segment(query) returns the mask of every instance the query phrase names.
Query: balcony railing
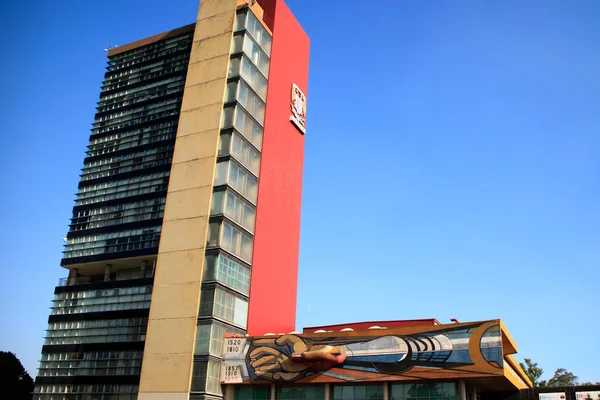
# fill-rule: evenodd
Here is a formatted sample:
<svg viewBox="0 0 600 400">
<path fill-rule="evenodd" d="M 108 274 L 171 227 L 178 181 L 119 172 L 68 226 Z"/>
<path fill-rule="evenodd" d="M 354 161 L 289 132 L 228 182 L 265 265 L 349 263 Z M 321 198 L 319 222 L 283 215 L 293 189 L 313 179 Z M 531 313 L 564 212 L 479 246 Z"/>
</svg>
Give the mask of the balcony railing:
<svg viewBox="0 0 600 400">
<path fill-rule="evenodd" d="M 76 277 L 64 278 L 60 278 L 58 286 L 68 286 L 86 284 L 109 282 L 147 278 L 152 278 L 154 275 L 154 271 L 151 267 L 144 271 L 138 268 L 134 268 L 136 269 L 121 270 L 105 274 L 85 275 L 81 275 Z"/>
</svg>

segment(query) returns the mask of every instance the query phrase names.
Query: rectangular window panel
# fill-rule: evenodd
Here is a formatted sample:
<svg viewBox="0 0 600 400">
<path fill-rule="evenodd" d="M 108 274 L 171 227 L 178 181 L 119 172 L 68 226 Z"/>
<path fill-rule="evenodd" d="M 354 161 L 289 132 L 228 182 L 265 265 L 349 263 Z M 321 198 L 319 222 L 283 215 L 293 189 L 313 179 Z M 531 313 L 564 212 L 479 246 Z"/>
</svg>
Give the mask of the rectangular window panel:
<svg viewBox="0 0 600 400">
<path fill-rule="evenodd" d="M 228 76 L 230 78 L 241 76 L 246 83 L 257 93 L 262 100 L 266 100 L 267 86 L 267 80 L 257 68 L 244 56 L 241 55 L 230 60 Z"/>
<path fill-rule="evenodd" d="M 372 385 L 334 385 L 331 393 L 332 400 L 383 400 L 383 384 L 374 384 Z"/>
<path fill-rule="evenodd" d="M 261 125 L 259 124 L 248 114 L 240 107 L 236 105 L 231 105 L 224 108 L 221 128 L 229 128 L 233 127 L 255 146 L 260 151 L 262 144 L 263 129 Z M 224 142 L 223 148 L 228 149 L 228 144 Z"/>
<path fill-rule="evenodd" d="M 246 295 L 249 295 L 250 273 L 250 269 L 229 257 L 222 254 L 217 255 L 219 256 L 210 255 L 206 256 L 204 279 L 206 281 L 213 281 L 215 280 L 240 292 Z"/>
<path fill-rule="evenodd" d="M 432 383 L 420 384 L 390 384 L 390 399 L 393 400 L 444 400 L 455 400 L 456 392 L 456 386 L 454 382 L 430 382 Z"/>
<path fill-rule="evenodd" d="M 226 184 L 235 190 L 251 202 L 255 204 L 257 196 L 258 182 L 256 177 L 249 173 L 232 161 L 225 161 L 217 163 L 214 184 L 216 186 L 220 186 Z"/>
<path fill-rule="evenodd" d="M 234 385 L 234 400 L 270 400 L 270 394 L 271 392 L 270 385 L 266 385 Z"/>
<path fill-rule="evenodd" d="M 209 361 L 194 361 L 192 376 L 191 391 L 197 391 L 206 392 L 218 395 L 222 395 L 219 372 L 220 374 L 220 363 Z"/>
<path fill-rule="evenodd" d="M 237 81 L 229 82 L 227 85 L 225 98 L 226 102 L 237 100 L 260 124 L 264 124 L 265 103 L 242 79 Z"/>
</svg>

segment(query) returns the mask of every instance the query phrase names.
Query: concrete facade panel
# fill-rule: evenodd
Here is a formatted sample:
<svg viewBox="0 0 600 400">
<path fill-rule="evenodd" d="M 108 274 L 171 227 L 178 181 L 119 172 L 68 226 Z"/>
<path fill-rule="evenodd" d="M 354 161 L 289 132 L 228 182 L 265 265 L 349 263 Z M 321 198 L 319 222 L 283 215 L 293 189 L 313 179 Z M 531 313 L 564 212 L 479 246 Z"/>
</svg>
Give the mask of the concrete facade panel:
<svg viewBox="0 0 600 400">
<path fill-rule="evenodd" d="M 178 319 L 183 318 L 196 318 L 198 313 L 199 291 L 199 282 L 191 283 L 166 285 L 154 287 L 153 295 L 161 296 L 162 302 L 154 304 L 151 309 L 149 319 L 166 319 L 176 324 Z M 152 343 L 150 337 L 146 343 Z"/>
<path fill-rule="evenodd" d="M 222 78 L 207 82 L 196 84 L 193 86 L 186 86 L 185 93 L 182 104 L 181 110 L 182 112 L 214 104 L 218 102 L 223 102 L 226 79 Z"/>
<path fill-rule="evenodd" d="M 168 193 L 172 192 L 208 186 L 213 186 L 213 176 L 215 167 L 216 157 L 206 157 L 199 159 L 182 163 L 173 163 L 171 170 L 170 183 L 169 181 Z M 177 158 L 177 149 L 176 147 L 174 158 Z M 167 197 L 167 206 L 169 201 Z"/>
<path fill-rule="evenodd" d="M 220 126 L 220 120 L 223 107 L 222 99 L 217 102 L 203 107 L 190 110 L 181 113 L 180 118 L 177 135 L 178 140 L 184 136 L 216 129 Z"/>
<path fill-rule="evenodd" d="M 162 267 L 156 271 L 155 282 L 158 285 L 162 285 L 198 282 L 202 273 L 201 269 L 204 259 L 204 249 L 193 250 L 165 253 L 160 254 L 158 261 Z"/>
<path fill-rule="evenodd" d="M 163 222 L 162 233 L 159 250 L 159 263 L 160 261 L 160 255 L 163 253 L 190 250 L 205 248 L 206 237 L 206 233 L 208 221 L 207 217 L 195 218 Z"/>
<path fill-rule="evenodd" d="M 202 61 L 197 62 L 189 65 L 186 81 L 186 86 L 188 87 L 222 78 L 227 79 L 227 71 L 229 63 L 229 54 L 225 54 L 220 56 L 215 57 Z"/>
<path fill-rule="evenodd" d="M 144 355 L 188 354 L 192 351 L 195 338 L 195 331 L 197 322 L 195 318 L 183 318 L 179 319 L 153 319 L 149 321 L 148 329 L 152 329 L 156 333 L 146 341 Z"/>
<path fill-rule="evenodd" d="M 140 383 L 140 394 L 143 392 L 166 393 L 188 393 L 190 385 L 191 377 L 192 355 L 179 355 L 145 355 Z"/>
<path fill-rule="evenodd" d="M 185 136 L 177 139 L 177 148 L 174 154 L 173 164 L 191 161 L 203 158 L 210 157 L 214 158 L 217 149 L 219 138 L 219 130 L 212 130 Z"/>
<path fill-rule="evenodd" d="M 230 45 L 231 47 L 232 35 L 230 31 L 225 33 L 200 40 L 194 42 L 192 46 L 192 52 L 190 60 L 190 64 L 196 63 L 200 61 L 223 55 L 229 55 Z"/>
<path fill-rule="evenodd" d="M 211 17 L 198 20 L 194 36 L 194 42 L 202 40 L 207 38 L 221 35 L 229 32 L 231 34 L 235 17 L 235 12 L 225 12 Z"/>
<path fill-rule="evenodd" d="M 212 191 L 212 187 L 208 186 L 173 192 L 170 198 L 170 200 L 166 208 L 165 213 L 164 221 L 173 221 L 204 216 L 199 214 L 205 214 L 208 209 Z"/>
<path fill-rule="evenodd" d="M 237 0 L 222 0 L 218 1 L 206 1 L 202 3 L 197 16 L 197 20 L 200 21 L 206 18 L 212 17 L 219 14 L 225 13 L 232 14 L 236 10 L 237 4 Z"/>
</svg>

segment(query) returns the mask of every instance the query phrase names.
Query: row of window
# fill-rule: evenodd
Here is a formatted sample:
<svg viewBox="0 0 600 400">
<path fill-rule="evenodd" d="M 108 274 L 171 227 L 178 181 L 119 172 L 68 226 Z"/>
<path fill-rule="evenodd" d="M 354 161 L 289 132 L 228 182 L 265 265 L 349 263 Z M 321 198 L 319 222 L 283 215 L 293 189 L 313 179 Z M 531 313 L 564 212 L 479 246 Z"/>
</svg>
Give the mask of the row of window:
<svg viewBox="0 0 600 400">
<path fill-rule="evenodd" d="M 145 336 L 147 327 L 147 318 L 124 318 L 122 319 L 96 320 L 89 320 L 71 321 L 50 323 L 47 332 L 45 343 L 47 345 L 113 342 L 119 342 L 138 341 L 145 340 Z M 42 355 L 42 361 L 56 361 L 67 360 L 73 358 L 73 353 L 46 353 Z"/>
<path fill-rule="evenodd" d="M 100 127 L 96 127 L 92 129 L 92 134 L 101 134 L 109 132 L 133 127 L 161 119 L 169 118 L 178 119 L 180 105 L 176 105 L 165 110 L 153 110 L 156 112 L 150 113 L 145 113 L 142 115 L 114 124 L 110 124 Z"/>
<path fill-rule="evenodd" d="M 132 351 L 116 351 L 64 353 L 54 353 L 48 354 L 47 360 L 42 360 L 40 364 L 39 376 L 64 376 L 87 375 L 139 375 L 142 363 L 143 351 L 138 350 Z"/>
<path fill-rule="evenodd" d="M 99 107 L 110 102 L 108 101 L 118 101 L 135 99 L 139 95 L 143 95 L 152 91 L 150 90 L 165 90 L 182 87 L 185 82 L 185 75 L 178 75 L 143 85 L 130 88 L 110 93 L 101 93 L 99 103 Z"/>
<path fill-rule="evenodd" d="M 102 328 L 113 327 L 136 327 L 145 327 L 148 322 L 147 318 L 139 317 L 135 318 L 107 319 L 103 320 L 90 320 L 68 321 L 50 323 L 47 330 L 49 332 L 60 330 L 69 331 L 74 331 L 82 329 Z"/>
<path fill-rule="evenodd" d="M 66 258 L 131 250 L 158 246 L 158 242 L 160 238 L 161 226 L 143 228 L 93 235 L 72 238 L 67 241 L 64 252 Z"/>
<path fill-rule="evenodd" d="M 147 81 L 169 74 L 186 70 L 188 65 L 189 53 L 185 53 L 183 59 L 166 63 L 161 66 L 136 72 L 117 78 L 104 81 L 102 88 L 104 91 L 108 91 L 135 84 L 140 82 Z M 153 61 L 155 58 L 149 60 Z"/>
<path fill-rule="evenodd" d="M 151 112 L 162 107 L 171 106 L 176 104 L 181 100 L 177 98 L 168 98 L 166 99 L 159 99 L 159 101 L 154 102 L 127 109 L 118 108 L 113 112 L 97 117 L 94 123 L 95 126 L 99 126 L 106 125 L 106 121 L 114 122 L 118 122 L 126 119 L 135 114 L 140 115 L 145 112 Z"/>
<path fill-rule="evenodd" d="M 56 294 L 54 301 L 58 302 L 66 300 L 76 300 L 112 298 L 143 294 L 148 294 L 152 293 L 152 285 L 140 286 L 117 288 L 76 291 L 75 291 Z"/>
<path fill-rule="evenodd" d="M 162 160 L 170 160 L 175 146 L 171 144 L 141 151 L 132 151 L 128 153 L 116 155 L 108 155 L 108 157 L 95 160 L 86 164 L 82 170 L 82 180 L 94 179 L 105 176 L 109 176 L 142 168 L 147 168 L 156 165 L 164 164 L 164 162 L 156 162 Z"/>
<path fill-rule="evenodd" d="M 136 194 L 146 193 L 156 191 L 156 186 L 163 190 L 162 185 L 168 183 L 168 178 L 171 171 L 164 171 L 155 173 L 140 175 L 124 179 L 99 183 L 88 186 L 82 187 L 78 193 L 76 202 L 78 205 L 82 204 L 86 204 L 86 201 L 94 200 L 94 202 L 126 197 Z M 97 200 L 102 197 L 105 200 Z"/>
<path fill-rule="evenodd" d="M 141 300 L 135 299 L 129 302 L 117 302 L 93 304 L 86 304 L 74 306 L 66 306 L 52 309 L 51 314 L 54 315 L 73 314 L 97 312 L 118 311 L 137 309 L 148 309 L 150 306 L 150 295 L 139 295 L 133 297 L 147 298 L 147 300 Z"/>
<path fill-rule="evenodd" d="M 108 62 L 110 67 L 108 72 L 121 69 L 138 63 L 142 60 L 148 58 L 157 58 L 165 54 L 170 54 L 176 51 L 183 50 L 191 44 L 193 36 L 193 32 L 191 33 L 186 33 L 173 39 L 169 39 L 165 41 L 161 41 L 131 50 L 126 52 L 111 56 Z"/>
<path fill-rule="evenodd" d="M 87 155 L 91 157 L 107 154 L 108 155 L 116 151 L 128 149 L 133 147 L 140 146 L 147 144 L 175 138 L 178 121 L 172 120 L 145 127 L 113 134 L 92 140 L 88 146 Z"/>
<path fill-rule="evenodd" d="M 106 189 L 100 189 L 95 192 L 89 192 L 83 195 L 75 201 L 76 205 L 84 205 L 93 204 L 110 200 L 121 199 L 144 194 L 166 191 L 168 187 L 169 177 L 168 178 L 169 171 L 166 171 L 161 174 L 168 176 L 164 177 L 151 179 L 137 183 L 127 184 L 119 187 Z M 152 175 L 144 175 L 141 177 L 149 177 Z"/>
<path fill-rule="evenodd" d="M 139 387 L 135 385 L 98 384 L 62 385 L 37 385 L 34 390 L 34 393 L 39 394 L 49 393 L 64 394 L 87 394 L 85 393 L 94 394 L 137 394 Z"/>
<path fill-rule="evenodd" d="M 129 111 L 121 112 L 123 116 L 117 116 L 120 113 L 112 114 L 101 121 L 97 121 L 93 123 L 94 128 L 100 129 L 105 128 L 114 127 L 114 129 L 119 129 L 125 126 L 130 126 L 145 121 L 147 117 L 176 115 L 179 113 L 181 98 L 175 98 L 166 105 L 151 108 L 141 111 L 133 113 L 127 112 Z"/>
<path fill-rule="evenodd" d="M 184 60 L 189 60 L 189 54 L 179 54 L 171 57 L 157 58 L 156 60 L 149 63 L 127 68 L 121 68 L 117 71 L 107 72 L 103 84 L 113 83 L 118 81 L 127 79 L 132 76 L 136 76 L 141 73 L 148 72 L 153 72 L 164 67 L 168 67 L 173 64 L 176 64 Z"/>
<path fill-rule="evenodd" d="M 154 199 L 103 207 L 75 212 L 71 224 L 71 230 L 91 229 L 120 223 L 131 222 L 153 218 L 162 218 L 164 210 L 166 198 L 163 197 Z"/>
<path fill-rule="evenodd" d="M 100 367 L 88 367 L 66 368 L 40 368 L 38 372 L 38 376 L 49 376 L 47 377 L 56 376 L 102 376 L 141 375 L 141 359 L 138 366 Z"/>
<path fill-rule="evenodd" d="M 414 384 L 390 384 L 388 399 L 393 400 L 456 400 L 457 393 L 455 383 L 451 382 L 444 383 L 438 382 L 434 383 Z M 330 396 L 331 400 L 383 400 L 383 384 L 374 384 L 360 385 L 332 385 Z M 280 386 L 276 388 L 276 400 L 325 400 L 325 385 L 316 386 L 296 385 L 294 386 Z M 271 400 L 271 390 L 268 385 L 242 385 L 235 387 L 234 400 Z"/>
</svg>

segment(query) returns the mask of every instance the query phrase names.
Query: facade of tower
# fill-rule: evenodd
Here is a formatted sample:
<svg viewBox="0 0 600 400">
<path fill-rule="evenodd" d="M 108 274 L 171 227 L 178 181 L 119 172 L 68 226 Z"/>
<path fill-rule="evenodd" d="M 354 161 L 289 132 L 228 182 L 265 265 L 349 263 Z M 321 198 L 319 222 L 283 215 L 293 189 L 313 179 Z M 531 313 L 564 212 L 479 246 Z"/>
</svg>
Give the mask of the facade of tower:
<svg viewBox="0 0 600 400">
<path fill-rule="evenodd" d="M 220 372 L 224 336 L 294 331 L 309 44 L 308 38 L 283 0 L 244 2 L 237 0 L 202 0 L 196 23 L 108 51 L 108 64 L 87 151 L 61 265 L 68 269 L 68 276 L 56 287 L 34 395 L 35 400 L 67 399 L 78 400 L 185 399 L 222 398 Z"/>
</svg>

